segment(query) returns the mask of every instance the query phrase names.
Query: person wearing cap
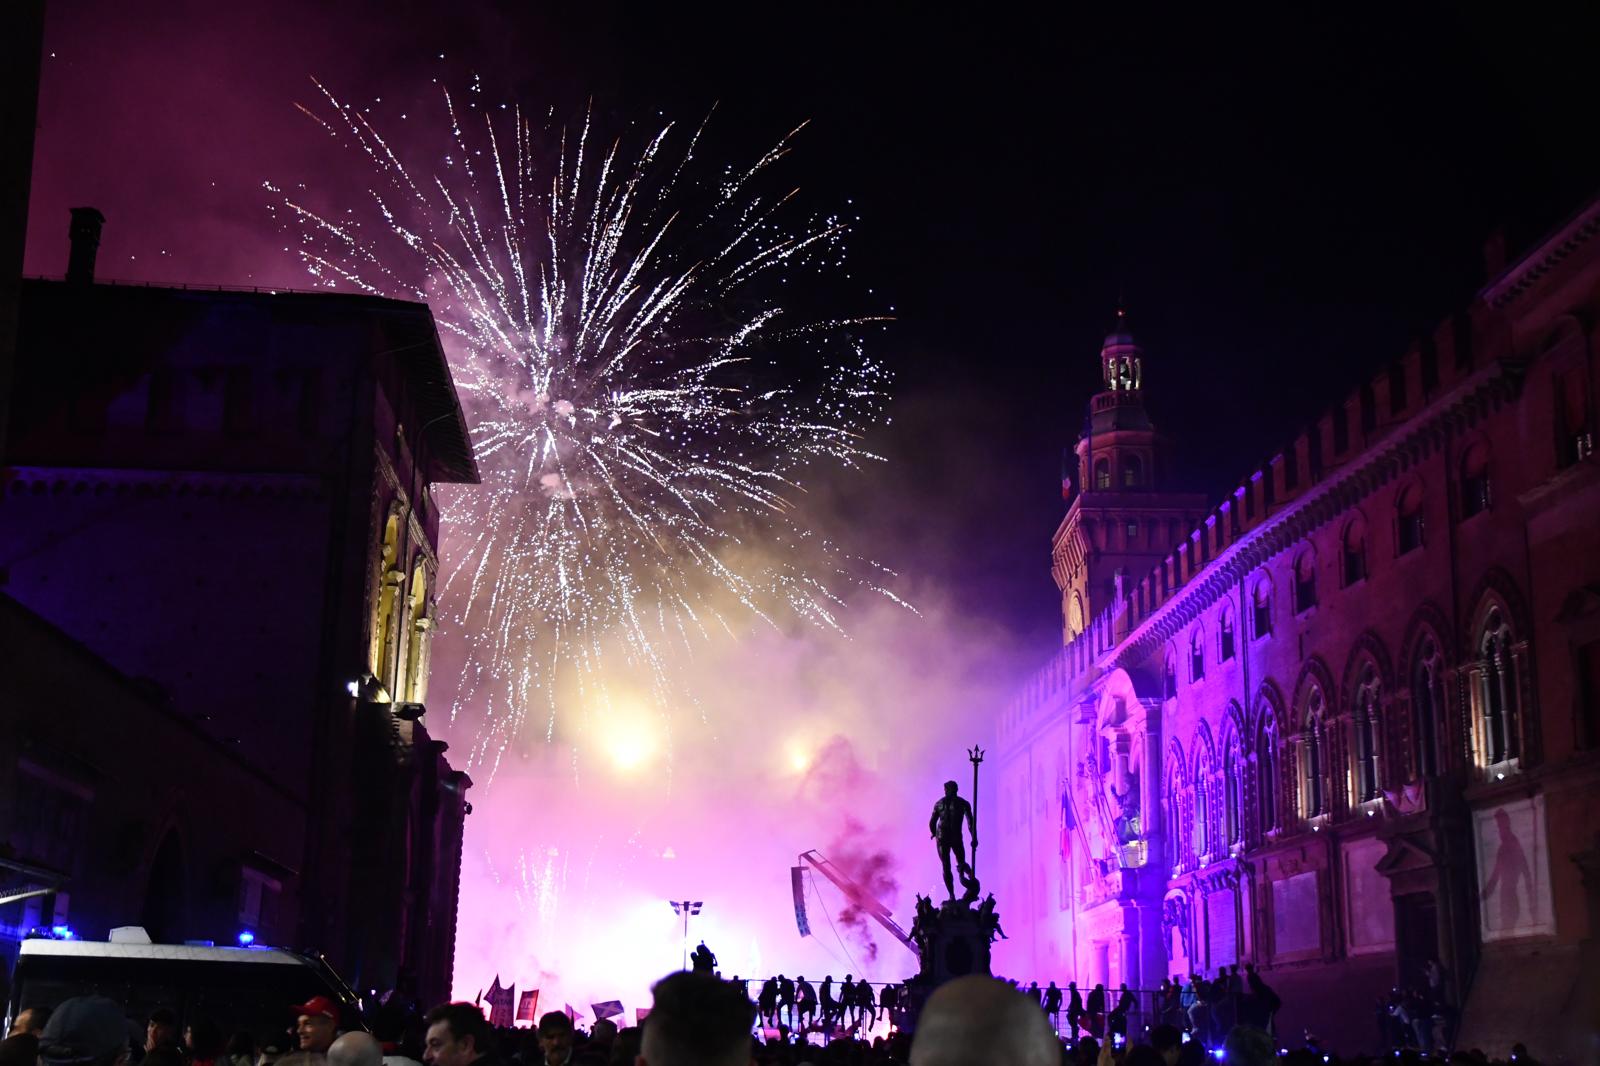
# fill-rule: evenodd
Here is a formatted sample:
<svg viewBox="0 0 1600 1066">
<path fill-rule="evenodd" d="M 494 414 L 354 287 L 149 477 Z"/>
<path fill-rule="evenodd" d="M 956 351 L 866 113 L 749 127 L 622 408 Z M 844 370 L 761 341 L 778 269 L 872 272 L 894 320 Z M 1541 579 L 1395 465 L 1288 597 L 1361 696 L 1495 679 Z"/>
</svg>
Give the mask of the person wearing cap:
<svg viewBox="0 0 1600 1066">
<path fill-rule="evenodd" d="M 120 1005 L 105 996 L 70 997 L 55 1009 L 40 1036 L 38 1059 L 40 1066 L 126 1066 L 130 1053 L 127 1021 Z"/>
<path fill-rule="evenodd" d="M 325 1055 L 336 1037 L 340 1018 L 339 1007 L 330 999 L 323 996 L 315 996 L 305 1003 L 290 1008 L 297 1016 L 296 1032 L 299 1052 L 312 1055 Z"/>
</svg>

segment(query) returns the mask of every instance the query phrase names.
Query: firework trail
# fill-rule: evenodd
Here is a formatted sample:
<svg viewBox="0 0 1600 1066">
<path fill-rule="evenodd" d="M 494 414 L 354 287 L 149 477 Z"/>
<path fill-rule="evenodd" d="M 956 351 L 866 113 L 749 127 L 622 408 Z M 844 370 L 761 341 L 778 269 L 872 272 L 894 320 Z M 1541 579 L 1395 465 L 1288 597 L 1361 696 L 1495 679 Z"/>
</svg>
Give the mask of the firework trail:
<svg viewBox="0 0 1600 1066">
<path fill-rule="evenodd" d="M 443 92 L 450 147 L 428 168 L 411 166 L 366 116 L 319 84 L 325 113 L 302 109 L 371 165 L 371 204 L 332 214 L 285 195 L 280 206 L 299 235 L 301 259 L 319 284 L 427 301 L 444 331 L 485 483 L 448 503 L 443 518 L 456 546 L 442 590 L 469 647 L 462 696 L 488 707 L 470 761 L 495 767 L 510 741 L 535 724 L 552 737 L 559 703 L 607 699 L 607 672 L 644 668 L 659 704 L 672 692 L 670 661 L 714 629 L 732 630 L 741 616 L 838 628 L 843 590 L 866 584 L 888 597 L 881 566 L 848 556 L 809 528 L 798 504 L 808 472 L 863 463 L 862 434 L 882 419 L 889 374 L 864 352 L 860 337 L 882 319 L 797 315 L 778 296 L 794 272 L 840 273 L 847 225 L 839 217 L 800 217 L 793 191 L 772 183 L 796 130 L 743 170 L 703 165 L 697 155 L 705 126 L 680 132 L 668 123 L 628 155 L 621 139 L 605 145 L 589 117 L 571 130 L 548 119 L 537 125 L 517 108 L 484 108 L 476 82 L 463 101 Z M 803 385 L 785 361 L 808 369 Z"/>
</svg>

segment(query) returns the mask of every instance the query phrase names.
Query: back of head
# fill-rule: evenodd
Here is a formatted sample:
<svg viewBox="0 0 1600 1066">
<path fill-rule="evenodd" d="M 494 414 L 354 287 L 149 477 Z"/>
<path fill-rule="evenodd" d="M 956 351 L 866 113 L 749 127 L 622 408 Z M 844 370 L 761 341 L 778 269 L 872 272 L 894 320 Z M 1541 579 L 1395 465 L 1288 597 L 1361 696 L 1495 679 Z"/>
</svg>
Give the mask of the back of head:
<svg viewBox="0 0 1600 1066">
<path fill-rule="evenodd" d="M 1276 1058 L 1275 1048 L 1272 1038 L 1262 1030 L 1249 1026 L 1237 1026 L 1228 1033 L 1224 1043 L 1225 1057 L 1230 1066 L 1273 1066 Z"/>
<path fill-rule="evenodd" d="M 660 981 L 653 988 L 653 1005 L 644 1025 L 640 1061 L 648 1066 L 746 1066 L 750 1059 L 750 1032 L 755 1016 L 754 1008 L 743 988 L 706 974 L 676 973 Z"/>
<path fill-rule="evenodd" d="M 0 1066 L 36 1066 L 39 1048 L 39 1038 L 30 1031 L 20 1031 L 0 1041 Z"/>
<path fill-rule="evenodd" d="M 110 1066 L 127 1054 L 129 1029 L 122 1009 L 115 1001 L 103 996 L 92 995 L 71 998 L 60 1004 L 52 1013 L 39 1038 L 39 1062 L 44 1066 Z"/>
<path fill-rule="evenodd" d="M 1039 1006 L 1031 998 L 992 978 L 974 975 L 947 982 L 931 996 L 921 1014 L 911 1050 L 911 1066 L 963 1066 L 1001 1062 L 1022 1066 L 1060 1066 L 1061 1048 Z"/>
<path fill-rule="evenodd" d="M 353 1031 L 344 1034 L 334 1040 L 327 1053 L 328 1066 L 382 1066 L 383 1056 L 382 1046 L 371 1034 L 359 1031 Z"/>
</svg>

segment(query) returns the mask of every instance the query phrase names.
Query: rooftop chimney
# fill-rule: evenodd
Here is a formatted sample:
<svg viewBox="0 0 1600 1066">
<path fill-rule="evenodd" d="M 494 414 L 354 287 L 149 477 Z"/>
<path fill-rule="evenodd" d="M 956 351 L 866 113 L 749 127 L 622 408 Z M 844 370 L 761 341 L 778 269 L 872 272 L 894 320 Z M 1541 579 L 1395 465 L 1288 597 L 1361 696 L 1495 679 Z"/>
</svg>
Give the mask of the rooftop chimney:
<svg viewBox="0 0 1600 1066">
<path fill-rule="evenodd" d="M 88 284 L 93 282 L 96 257 L 103 224 L 105 220 L 100 211 L 91 207 L 70 208 L 71 221 L 69 229 L 70 251 L 66 280 L 71 283 Z"/>
</svg>

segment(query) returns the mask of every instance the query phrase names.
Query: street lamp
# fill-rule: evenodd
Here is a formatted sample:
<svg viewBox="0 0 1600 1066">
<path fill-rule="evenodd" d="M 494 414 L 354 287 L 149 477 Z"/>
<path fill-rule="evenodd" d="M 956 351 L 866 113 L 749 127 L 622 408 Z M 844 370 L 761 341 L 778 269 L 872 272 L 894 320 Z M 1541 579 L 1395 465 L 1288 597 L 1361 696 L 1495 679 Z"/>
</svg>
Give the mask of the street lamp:
<svg viewBox="0 0 1600 1066">
<path fill-rule="evenodd" d="M 669 900 L 675 914 L 683 917 L 683 969 L 688 970 L 687 957 L 687 946 L 689 917 L 700 914 L 704 901 L 681 901 Z"/>
</svg>

